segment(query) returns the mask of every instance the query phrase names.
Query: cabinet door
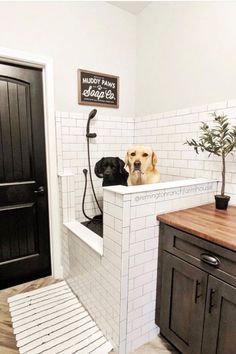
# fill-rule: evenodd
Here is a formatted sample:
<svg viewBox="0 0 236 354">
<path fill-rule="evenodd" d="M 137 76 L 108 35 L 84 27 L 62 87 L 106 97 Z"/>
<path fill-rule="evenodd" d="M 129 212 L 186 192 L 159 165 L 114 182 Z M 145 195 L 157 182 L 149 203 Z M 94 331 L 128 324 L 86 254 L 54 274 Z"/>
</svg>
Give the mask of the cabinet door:
<svg viewBox="0 0 236 354">
<path fill-rule="evenodd" d="M 207 274 L 196 267 L 164 251 L 163 260 L 162 287 L 161 292 L 160 330 L 162 334 L 174 344 L 182 353 L 197 354 L 201 353 L 201 346 L 204 320 L 205 302 L 207 283 Z"/>
<path fill-rule="evenodd" d="M 236 288 L 209 275 L 206 309 L 202 353 L 205 354 L 236 354 Z"/>
</svg>

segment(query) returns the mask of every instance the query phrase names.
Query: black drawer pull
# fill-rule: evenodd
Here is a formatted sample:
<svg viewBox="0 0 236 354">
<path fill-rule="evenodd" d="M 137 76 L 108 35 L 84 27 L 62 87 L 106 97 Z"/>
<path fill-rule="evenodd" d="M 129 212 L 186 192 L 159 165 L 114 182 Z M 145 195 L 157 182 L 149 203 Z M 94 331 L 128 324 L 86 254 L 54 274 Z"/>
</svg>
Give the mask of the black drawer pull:
<svg viewBox="0 0 236 354">
<path fill-rule="evenodd" d="M 212 312 L 212 308 L 216 305 L 213 303 L 213 297 L 216 291 L 214 289 L 210 289 L 209 304 L 208 312 L 210 313 Z"/>
<path fill-rule="evenodd" d="M 199 293 L 199 286 L 201 285 L 201 281 L 200 283 L 197 279 L 195 285 L 195 297 L 194 302 L 197 303 L 199 297 L 203 296 L 201 295 L 203 294 Z"/>
<path fill-rule="evenodd" d="M 200 256 L 201 261 L 202 261 L 212 266 L 217 267 L 220 265 L 220 261 L 219 260 L 216 256 L 204 253 L 203 252 Z"/>
</svg>

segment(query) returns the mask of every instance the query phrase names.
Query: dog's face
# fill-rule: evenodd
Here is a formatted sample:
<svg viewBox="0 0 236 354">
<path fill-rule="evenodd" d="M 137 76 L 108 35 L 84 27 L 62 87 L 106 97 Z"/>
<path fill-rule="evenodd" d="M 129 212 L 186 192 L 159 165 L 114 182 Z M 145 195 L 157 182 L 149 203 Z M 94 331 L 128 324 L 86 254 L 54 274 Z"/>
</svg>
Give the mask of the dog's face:
<svg viewBox="0 0 236 354">
<path fill-rule="evenodd" d="M 108 158 L 102 158 L 100 161 L 98 175 L 102 178 L 106 177 L 108 178 L 113 176 L 117 174 L 119 168 L 119 164 L 117 162 L 116 158 L 106 157 Z"/>
<path fill-rule="evenodd" d="M 150 147 L 146 146 L 134 146 L 128 150 L 127 153 L 125 160 L 126 165 L 128 166 L 131 174 L 134 173 L 141 173 L 143 174 L 154 169 L 157 162 L 157 157 L 155 153 Z"/>
<path fill-rule="evenodd" d="M 104 157 L 96 163 L 95 168 L 94 170 L 97 177 L 102 178 L 103 178 L 103 186 L 113 185 L 120 184 L 127 185 L 128 172 L 124 169 L 125 164 L 120 158 L 116 157 Z"/>
</svg>

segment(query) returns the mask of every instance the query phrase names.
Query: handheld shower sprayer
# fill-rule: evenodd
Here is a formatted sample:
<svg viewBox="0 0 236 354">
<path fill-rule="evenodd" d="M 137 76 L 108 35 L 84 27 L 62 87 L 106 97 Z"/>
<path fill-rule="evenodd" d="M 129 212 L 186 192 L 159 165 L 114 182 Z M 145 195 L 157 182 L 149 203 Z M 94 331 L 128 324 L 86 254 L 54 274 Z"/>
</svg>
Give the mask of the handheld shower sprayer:
<svg viewBox="0 0 236 354">
<path fill-rule="evenodd" d="M 91 119 L 92 119 L 96 116 L 97 112 L 96 108 L 95 110 L 94 108 L 89 114 L 87 123 L 86 132 L 86 137 L 89 138 L 96 138 L 97 134 L 95 133 L 90 133 L 90 123 Z"/>
<path fill-rule="evenodd" d="M 85 177 L 85 184 L 83 196 L 82 205 L 82 211 L 84 215 L 88 220 L 92 221 L 92 218 L 91 218 L 86 214 L 84 204 L 85 206 L 85 201 L 87 186 L 87 177 L 88 171 L 87 169 L 83 169 L 83 173 Z"/>
<path fill-rule="evenodd" d="M 98 202 L 93 183 L 91 168 L 90 154 L 89 141 L 90 138 L 96 138 L 97 134 L 95 133 L 90 133 L 90 121 L 95 117 L 97 113 L 97 109 L 93 109 L 89 114 L 86 129 L 87 146 L 88 162 L 88 170 L 84 168 L 83 172 L 85 177 L 85 185 L 83 198 L 82 205 L 82 210 L 84 215 L 87 219 L 91 221 L 95 219 L 100 219 L 102 216 L 103 212 Z M 85 200 L 87 185 L 87 175 L 89 171 L 89 176 L 91 184 L 92 192 L 98 208 L 100 210 L 101 214 L 91 218 L 87 215 L 84 208 Z"/>
</svg>

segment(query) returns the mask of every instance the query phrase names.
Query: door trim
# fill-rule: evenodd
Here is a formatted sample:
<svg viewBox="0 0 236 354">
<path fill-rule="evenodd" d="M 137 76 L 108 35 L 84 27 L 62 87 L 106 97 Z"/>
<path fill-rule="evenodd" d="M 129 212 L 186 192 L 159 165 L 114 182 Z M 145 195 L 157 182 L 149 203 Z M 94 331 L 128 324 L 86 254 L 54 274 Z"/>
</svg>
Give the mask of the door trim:
<svg viewBox="0 0 236 354">
<path fill-rule="evenodd" d="M 52 275 L 56 278 L 63 278 L 63 270 L 61 260 L 61 241 L 60 226 L 59 203 L 58 177 L 57 174 L 57 156 L 56 141 L 55 120 L 54 101 L 53 66 L 53 59 L 49 57 L 46 57 L 35 54 L 12 49 L 3 47 L 0 47 L 0 60 L 9 63 L 22 64 L 31 67 L 42 68 L 43 86 L 44 112 L 45 131 L 46 159 L 47 172 L 48 194 L 49 221 L 50 241 L 51 264 L 52 270 Z"/>
</svg>

